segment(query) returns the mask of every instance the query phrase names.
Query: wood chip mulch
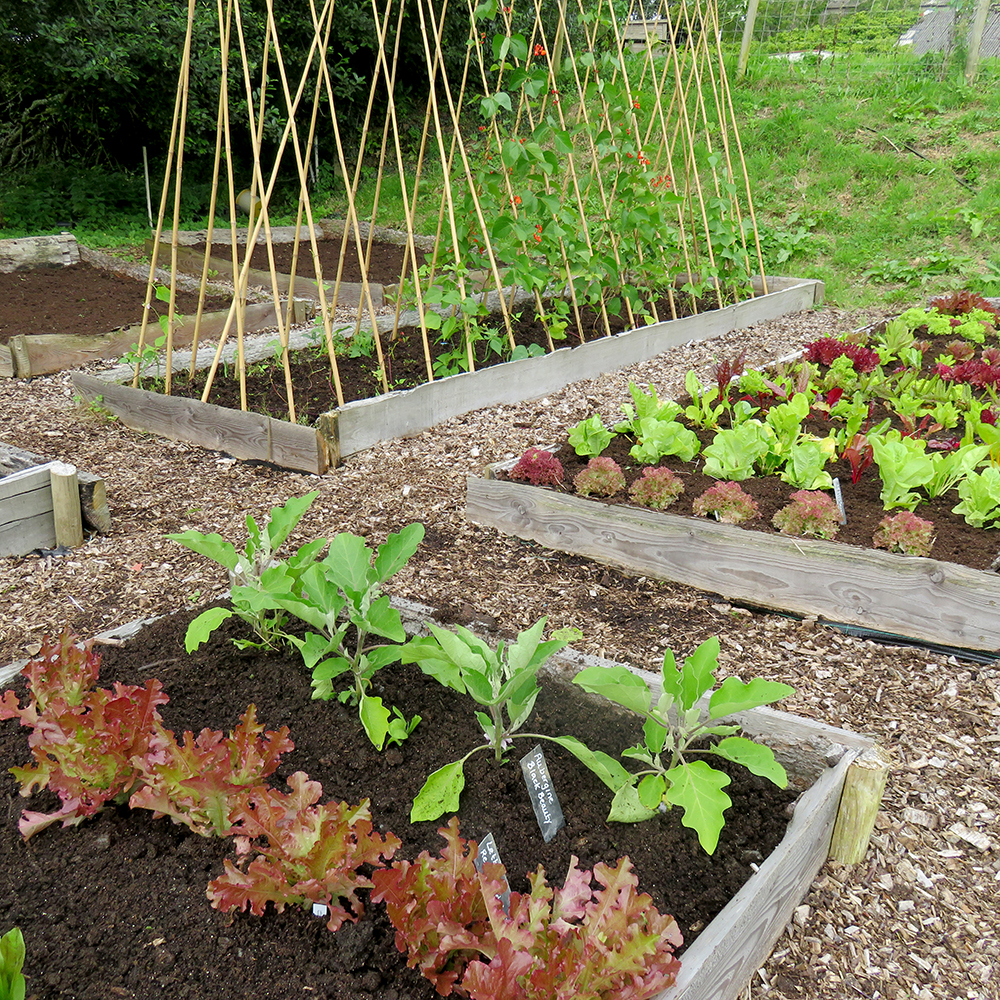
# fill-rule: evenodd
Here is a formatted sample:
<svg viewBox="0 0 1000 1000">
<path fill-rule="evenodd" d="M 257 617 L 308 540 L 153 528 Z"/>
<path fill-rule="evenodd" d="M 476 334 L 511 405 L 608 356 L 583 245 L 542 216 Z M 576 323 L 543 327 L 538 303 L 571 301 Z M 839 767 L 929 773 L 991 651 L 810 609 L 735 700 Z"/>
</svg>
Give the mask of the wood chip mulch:
<svg viewBox="0 0 1000 1000">
<path fill-rule="evenodd" d="M 67 557 L 0 559 L 0 664 L 32 654 L 43 636 L 69 627 L 84 636 L 217 597 L 227 584 L 216 566 L 162 537 L 190 527 L 242 541 L 246 514 L 263 519 L 271 506 L 316 488 L 320 496 L 300 525 L 294 543 L 348 529 L 377 541 L 414 519 L 424 522 L 428 536 L 417 557 L 391 582 L 392 593 L 450 609 L 458 621 L 496 621 L 513 633 L 546 613 L 551 627 L 574 625 L 584 632 L 580 650 L 657 668 L 667 645 L 684 656 L 709 634 L 719 634 L 727 671 L 789 682 L 797 688 L 783 708 L 874 736 L 892 751 L 895 763 L 867 859 L 853 868 L 828 863 L 743 996 L 773 1000 L 1000 998 L 997 931 L 1000 906 L 1000 668 L 919 649 L 893 647 L 848 637 L 821 624 L 738 608 L 712 595 L 676 585 L 628 576 L 605 566 L 553 552 L 464 522 L 465 477 L 552 439 L 568 425 L 597 411 L 611 421 L 628 398 L 627 381 L 654 382 L 661 396 L 682 391 L 684 372 L 693 367 L 706 376 L 712 361 L 747 346 L 752 364 L 789 354 L 816 336 L 843 332 L 876 318 L 826 309 L 768 322 L 714 341 L 680 348 L 636 368 L 570 387 L 546 398 L 460 417 L 411 439 L 380 445 L 321 478 L 253 464 L 135 432 L 80 405 L 66 375 L 0 383 L 0 440 L 104 476 L 115 526 L 110 535 L 92 537 Z"/>
</svg>

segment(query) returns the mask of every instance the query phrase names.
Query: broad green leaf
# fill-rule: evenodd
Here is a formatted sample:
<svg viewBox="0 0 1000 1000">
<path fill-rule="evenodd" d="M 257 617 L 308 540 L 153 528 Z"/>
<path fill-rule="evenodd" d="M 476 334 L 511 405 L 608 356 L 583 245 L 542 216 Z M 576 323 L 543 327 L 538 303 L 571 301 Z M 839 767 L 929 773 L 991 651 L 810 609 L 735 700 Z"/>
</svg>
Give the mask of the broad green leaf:
<svg viewBox="0 0 1000 1000">
<path fill-rule="evenodd" d="M 787 684 L 756 678 L 746 683 L 733 676 L 726 678 L 722 684 L 712 695 L 709 702 L 709 719 L 716 719 L 775 702 L 794 693 L 795 689 Z"/>
<path fill-rule="evenodd" d="M 276 551 L 283 543 L 319 494 L 319 491 L 314 491 L 298 498 L 291 498 L 282 506 L 272 508 L 269 514 L 269 520 L 266 528 L 272 552 Z"/>
<path fill-rule="evenodd" d="M 329 681 L 343 674 L 351 671 L 351 661 L 341 656 L 336 656 L 318 662 L 313 669 L 312 674 L 313 683 Z"/>
<path fill-rule="evenodd" d="M 464 764 L 467 756 L 435 771 L 429 776 L 413 801 L 410 816 L 410 823 L 439 819 L 445 812 L 456 812 L 459 806 L 460 794 L 464 787 Z"/>
<path fill-rule="evenodd" d="M 429 622 L 428 627 L 439 644 L 443 653 L 462 669 L 477 669 L 481 671 L 495 666 L 495 657 L 492 650 L 485 643 L 460 626 L 455 633 Z"/>
<path fill-rule="evenodd" d="M 670 784 L 665 793 L 665 799 L 672 804 L 679 806 L 684 810 L 681 824 L 696 831 L 699 841 L 706 852 L 712 854 L 717 846 L 720 832 L 725 822 L 723 813 L 732 803 L 728 795 L 722 791 L 731 781 L 728 775 L 714 769 L 702 761 L 695 761 L 670 770 L 667 776 Z"/>
<path fill-rule="evenodd" d="M 607 820 L 613 822 L 635 823 L 647 820 L 657 815 L 657 810 L 645 808 L 639 798 L 638 791 L 634 785 L 628 784 L 618 789 L 613 799 Z"/>
<path fill-rule="evenodd" d="M 172 297 L 170 288 L 166 286 L 155 286 L 155 296 L 157 300 L 169 303 Z"/>
<path fill-rule="evenodd" d="M 337 534 L 330 542 L 329 551 L 322 564 L 326 577 L 343 590 L 355 605 L 368 590 L 374 576 L 371 564 L 371 551 L 359 536 L 345 532 Z"/>
<path fill-rule="evenodd" d="M 516 641 L 507 648 L 507 665 L 511 674 L 520 672 L 530 661 L 541 639 L 547 619 L 544 615 L 531 627 L 519 633 Z"/>
<path fill-rule="evenodd" d="M 654 717 L 648 717 L 643 724 L 644 742 L 647 749 L 654 755 L 661 752 L 666 742 L 667 730 L 665 726 Z"/>
<path fill-rule="evenodd" d="M 700 697 L 713 686 L 714 680 L 713 671 L 718 667 L 719 639 L 715 636 L 711 636 L 702 643 L 690 657 L 686 657 L 681 675 L 681 692 L 680 703 L 683 709 L 687 710 L 694 706 Z"/>
<path fill-rule="evenodd" d="M 661 681 L 664 694 L 671 699 L 671 704 L 681 699 L 681 691 L 682 675 L 677 666 L 675 657 L 672 650 L 668 648 L 665 652 L 661 673 Z M 660 698 L 660 708 L 665 712 L 669 706 L 663 703 L 664 699 Z"/>
<path fill-rule="evenodd" d="M 382 751 L 389 729 L 390 712 L 383 704 L 381 698 L 364 695 L 360 698 L 359 715 L 363 726 L 369 738 L 378 751 Z"/>
<path fill-rule="evenodd" d="M 369 669 L 373 672 L 391 663 L 399 661 L 404 646 L 393 644 L 386 644 L 370 649 L 365 655 Z"/>
<path fill-rule="evenodd" d="M 491 705 L 494 701 L 494 690 L 489 676 L 481 670 L 469 667 L 462 670 L 462 677 L 468 694 L 477 702 L 482 705 Z"/>
<path fill-rule="evenodd" d="M 631 782 L 632 776 L 618 761 L 601 751 L 593 751 L 576 738 L 569 736 L 554 737 L 552 740 L 570 752 L 596 775 L 606 786 L 615 791 Z"/>
<path fill-rule="evenodd" d="M 662 774 L 646 775 L 639 783 L 637 787 L 638 798 L 642 806 L 651 810 L 657 809 L 663 797 L 666 787 L 666 782 Z"/>
<path fill-rule="evenodd" d="M 573 678 L 573 682 L 589 692 L 601 695 L 611 701 L 639 714 L 644 714 L 649 711 L 651 703 L 651 694 L 646 682 L 626 668 L 621 666 L 606 667 L 602 666 L 592 666 L 581 671 Z"/>
<path fill-rule="evenodd" d="M 231 610 L 217 607 L 208 609 L 190 622 L 185 637 L 185 648 L 187 652 L 191 653 L 207 640 L 216 628 L 233 615 Z"/>
<path fill-rule="evenodd" d="M 785 769 L 775 758 L 771 748 L 743 737 L 730 737 L 720 741 L 715 748 L 716 754 L 734 762 L 741 764 L 754 774 L 766 778 L 781 788 L 787 787 L 788 781 Z"/>
<path fill-rule="evenodd" d="M 238 563 L 238 557 L 235 547 L 216 533 L 206 534 L 192 529 L 184 532 L 164 535 L 164 537 L 179 543 L 195 552 L 211 559 L 229 570 L 235 570 Z"/>
<path fill-rule="evenodd" d="M 403 642 L 406 638 L 406 632 L 402 625 L 399 612 L 390 606 L 390 599 L 388 595 L 382 595 L 370 605 L 367 613 L 362 620 L 367 624 L 369 631 L 398 642 Z"/>
<path fill-rule="evenodd" d="M 416 522 L 405 527 L 398 533 L 390 534 L 385 542 L 378 548 L 374 566 L 377 579 L 381 582 L 385 582 L 403 567 L 414 554 L 425 534 L 424 524 Z"/>
<path fill-rule="evenodd" d="M 507 701 L 507 709 L 509 720 L 509 732 L 513 733 L 518 731 L 527 720 L 533 710 L 539 691 L 537 687 L 530 692 L 526 698 Z"/>
</svg>

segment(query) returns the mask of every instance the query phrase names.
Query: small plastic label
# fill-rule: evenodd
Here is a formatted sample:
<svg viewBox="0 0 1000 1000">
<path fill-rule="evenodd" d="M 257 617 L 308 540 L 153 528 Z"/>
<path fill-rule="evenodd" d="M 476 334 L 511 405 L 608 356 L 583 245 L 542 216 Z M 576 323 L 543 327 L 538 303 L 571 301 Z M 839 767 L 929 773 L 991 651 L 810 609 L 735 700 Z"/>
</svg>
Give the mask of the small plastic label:
<svg viewBox="0 0 1000 1000">
<path fill-rule="evenodd" d="M 312 903 L 312 914 L 316 917 L 322 918 L 327 916 L 328 912 L 328 908 L 326 904 L 318 903 Z"/>
<path fill-rule="evenodd" d="M 525 782 L 544 842 L 548 843 L 565 824 L 564 816 L 540 745 L 536 745 L 528 755 L 521 759 L 520 764 Z"/>
<path fill-rule="evenodd" d="M 840 518 L 840 523 L 843 525 L 847 523 L 847 517 L 840 485 L 839 478 L 833 478 L 832 483 L 835 501 L 839 510 Z"/>
<path fill-rule="evenodd" d="M 483 865 L 488 863 L 502 865 L 500 855 L 492 833 L 487 833 L 485 837 L 479 842 L 477 854 L 474 863 L 477 870 L 481 873 Z M 497 897 L 501 902 L 504 912 L 509 915 L 510 888 L 505 874 L 503 878 L 504 889 Z"/>
</svg>

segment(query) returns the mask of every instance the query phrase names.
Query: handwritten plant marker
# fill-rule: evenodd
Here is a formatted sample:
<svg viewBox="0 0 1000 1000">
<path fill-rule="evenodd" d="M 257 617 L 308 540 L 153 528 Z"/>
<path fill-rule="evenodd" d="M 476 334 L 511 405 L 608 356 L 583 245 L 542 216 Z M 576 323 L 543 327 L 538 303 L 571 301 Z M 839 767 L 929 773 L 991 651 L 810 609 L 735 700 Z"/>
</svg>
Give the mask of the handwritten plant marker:
<svg viewBox="0 0 1000 1000">
<path fill-rule="evenodd" d="M 521 769 L 544 842 L 548 843 L 565 824 L 564 816 L 540 745 L 536 745 L 530 753 L 520 760 Z"/>
</svg>

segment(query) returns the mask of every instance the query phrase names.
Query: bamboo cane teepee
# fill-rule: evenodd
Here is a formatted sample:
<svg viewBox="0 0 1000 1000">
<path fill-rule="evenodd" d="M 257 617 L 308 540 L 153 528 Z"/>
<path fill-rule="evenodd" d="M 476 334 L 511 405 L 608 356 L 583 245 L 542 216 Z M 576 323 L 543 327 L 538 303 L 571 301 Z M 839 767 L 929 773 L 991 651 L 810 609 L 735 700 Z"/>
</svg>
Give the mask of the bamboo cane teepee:
<svg viewBox="0 0 1000 1000">
<path fill-rule="evenodd" d="M 654 18 L 636 7 L 623 22 L 610 1 L 557 0 L 556 13 L 537 0 L 524 12 L 497 0 L 457 7 L 425 0 L 372 0 L 372 25 L 380 46 L 355 157 L 348 157 L 327 58 L 334 0 L 308 0 L 314 34 L 299 79 L 290 79 L 272 0 L 267 0 L 263 51 L 250 58 L 240 0 L 216 0 L 221 59 L 214 169 L 209 219 L 228 214 L 233 300 L 202 399 L 208 400 L 225 344 L 236 339 L 235 373 L 247 408 L 244 315 L 251 250 L 262 239 L 268 248 L 289 419 L 297 419 L 289 357 L 291 311 L 280 306 L 295 290 L 281 293 L 270 246 L 277 178 L 298 180 L 294 261 L 301 250 L 312 255 L 319 291 L 319 316 L 338 406 L 344 403 L 334 345 L 340 336 L 370 327 L 384 390 L 388 391 L 382 343 L 396 336 L 409 315 L 419 331 L 430 381 L 443 343 L 472 371 L 486 325 L 499 330 L 511 356 L 518 355 L 515 313 L 532 306 L 544 321 L 550 350 L 572 329 L 580 339 L 609 332 L 615 315 L 633 326 L 749 296 L 753 274 L 765 279 L 751 196 L 721 51 L 715 0 L 662 2 Z M 345 329 L 340 294 L 344 255 L 354 252 L 363 273 L 377 227 L 383 186 L 390 177 L 402 193 L 406 248 L 394 305 L 377 309 L 366 277 L 359 306 Z M 346 217 L 341 228 L 341 265 L 336 274 L 322 276 L 310 176 L 320 113 L 329 114 Z M 185 130 L 191 75 L 191 28 L 198 0 L 188 0 L 188 32 L 179 77 L 166 175 L 155 235 L 156 250 L 170 229 L 171 292 L 176 281 Z M 398 48 L 404 12 L 419 25 L 427 82 L 423 127 L 416 151 L 403 138 L 412 121 L 403 121 L 395 95 L 401 72 Z M 239 129 L 253 151 L 251 181 L 241 200 L 253 208 L 245 237 L 237 228 L 239 180 L 233 174 L 233 138 Z M 465 18 L 469 37 L 458 74 L 445 51 L 445 24 Z M 285 125 L 268 168 L 261 157 L 265 121 L 275 108 Z M 166 329 L 165 392 L 172 391 L 172 306 Z M 236 122 L 230 113 L 234 95 L 242 95 L 251 114 Z M 155 292 L 155 250 L 147 293 L 147 308 Z M 432 251 L 418 257 L 419 236 L 431 237 Z M 206 239 L 210 250 L 216 235 L 210 221 Z M 361 188 L 362 163 L 372 175 Z M 206 251 L 202 289 L 210 270 Z"/>
</svg>

